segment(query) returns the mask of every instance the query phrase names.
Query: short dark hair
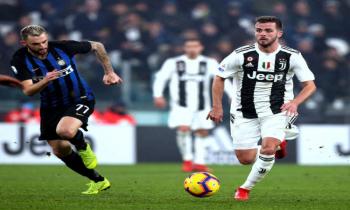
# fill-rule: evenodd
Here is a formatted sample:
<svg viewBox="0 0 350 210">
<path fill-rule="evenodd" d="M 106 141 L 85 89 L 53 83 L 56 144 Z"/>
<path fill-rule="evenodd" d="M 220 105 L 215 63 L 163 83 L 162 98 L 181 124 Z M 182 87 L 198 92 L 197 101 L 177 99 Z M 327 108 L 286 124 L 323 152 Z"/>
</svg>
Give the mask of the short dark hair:
<svg viewBox="0 0 350 210">
<path fill-rule="evenodd" d="M 202 44 L 202 42 L 200 38 L 198 37 L 192 37 L 188 38 L 185 38 L 183 42 L 184 44 L 188 42 L 198 42 Z"/>
<path fill-rule="evenodd" d="M 267 23 L 272 22 L 276 24 L 277 29 L 282 30 L 283 30 L 283 26 L 282 22 L 278 17 L 274 16 L 260 16 L 256 18 L 255 23 Z"/>
<path fill-rule="evenodd" d="M 20 37 L 21 35 L 22 40 L 25 40 L 29 37 L 27 36 L 39 36 L 44 33 L 47 33 L 46 29 L 44 27 L 37 25 L 29 25 L 21 29 L 20 33 Z"/>
</svg>

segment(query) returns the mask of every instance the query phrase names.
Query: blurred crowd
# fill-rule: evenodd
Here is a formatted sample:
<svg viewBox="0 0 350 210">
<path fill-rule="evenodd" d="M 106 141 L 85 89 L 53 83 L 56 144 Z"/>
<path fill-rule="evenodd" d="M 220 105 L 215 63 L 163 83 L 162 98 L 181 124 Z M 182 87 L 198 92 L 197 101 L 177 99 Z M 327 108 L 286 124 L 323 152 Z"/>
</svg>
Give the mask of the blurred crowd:
<svg viewBox="0 0 350 210">
<path fill-rule="evenodd" d="M 205 54 L 215 58 L 219 61 L 239 46 L 253 42 L 254 36 L 254 20 L 257 15 L 275 15 L 281 18 L 284 24 L 284 44 L 301 51 L 315 75 L 319 90 L 312 100 L 306 105 L 307 109 L 321 111 L 346 109 L 350 99 L 350 64 L 349 60 L 350 18 L 350 0 L 246 0 L 242 1 L 234 0 L 80 0 L 0 0 L 0 73 L 9 74 L 9 61 L 13 53 L 19 46 L 19 39 L 18 32 L 24 26 L 30 24 L 41 24 L 47 28 L 52 39 L 96 40 L 104 43 L 112 59 L 113 65 L 117 71 L 128 78 L 126 86 L 128 90 L 111 92 L 105 89 L 100 81 L 96 81 L 96 75 L 102 77 L 103 72 L 93 55 L 79 58 L 80 69 L 93 87 L 99 100 L 110 100 L 111 96 L 120 97 L 127 92 L 128 104 L 134 107 L 139 104 L 152 106 L 151 92 L 152 76 L 166 58 L 182 53 L 181 43 L 184 38 L 193 37 L 200 37 L 205 45 Z M 10 96 L 0 94 L 2 99 Z"/>
<path fill-rule="evenodd" d="M 95 109 L 93 113 L 89 119 L 89 124 L 110 124 L 110 125 L 114 124 L 122 125 L 120 124 L 136 125 L 136 121 L 134 117 L 129 114 L 124 103 L 119 101 L 114 103 L 110 106 L 103 110 Z M 40 123 L 40 108 L 36 107 L 32 102 L 24 101 L 18 103 L 18 107 L 12 109 L 8 112 L 2 116 L 0 116 L 0 120 L 9 123 Z"/>
</svg>

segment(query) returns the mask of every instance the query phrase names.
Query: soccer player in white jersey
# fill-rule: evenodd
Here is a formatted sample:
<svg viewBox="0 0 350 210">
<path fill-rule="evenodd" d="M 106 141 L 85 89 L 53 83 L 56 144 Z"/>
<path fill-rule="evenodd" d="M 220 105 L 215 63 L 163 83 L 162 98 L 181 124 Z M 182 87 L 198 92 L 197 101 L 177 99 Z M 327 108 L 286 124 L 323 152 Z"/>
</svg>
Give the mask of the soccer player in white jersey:
<svg viewBox="0 0 350 210">
<path fill-rule="evenodd" d="M 163 92 L 169 80 L 170 100 L 171 111 L 170 112 L 168 122 L 169 128 L 177 128 L 177 144 L 183 159 L 183 163 L 182 170 L 186 172 L 197 171 L 208 171 L 205 161 L 205 142 L 208 138 L 209 130 L 214 127 L 214 123 L 205 119 L 211 107 L 210 94 L 210 85 L 216 69 L 218 65 L 217 61 L 211 58 L 201 55 L 203 48 L 200 39 L 187 39 L 184 43 L 184 50 L 185 54 L 175 57 L 167 59 L 155 76 L 153 91 L 154 103 L 157 108 L 164 108 L 167 104 L 166 100 L 163 96 Z M 193 154 L 192 132 L 194 132 L 194 152 Z"/>
<path fill-rule="evenodd" d="M 222 61 L 217 70 L 212 89 L 213 95 L 213 106 L 207 117 L 217 123 L 221 122 L 223 117 L 222 100 L 224 79 L 232 76 L 238 80 L 238 87 L 235 95 L 238 108 L 230 112 L 236 116 L 231 125 L 231 133 L 233 140 L 235 152 L 240 163 L 245 164 L 253 164 L 251 171 L 246 180 L 236 191 L 234 197 L 237 200 L 245 201 L 249 199 L 249 193 L 257 182 L 261 181 L 271 169 L 275 161 L 275 154 L 285 136 L 284 130 L 290 117 L 298 115 L 297 107 L 314 93 L 316 89 L 314 81 L 314 76 L 308 67 L 300 52 L 285 46 L 279 45 L 279 40 L 283 34 L 281 21 L 277 18 L 272 16 L 264 16 L 256 18 L 255 29 L 256 44 L 244 46 L 235 50 Z M 294 74 L 301 83 L 302 89 L 294 99 L 293 93 L 293 79 Z M 257 143 L 261 137 L 262 142 L 260 150 Z"/>
</svg>

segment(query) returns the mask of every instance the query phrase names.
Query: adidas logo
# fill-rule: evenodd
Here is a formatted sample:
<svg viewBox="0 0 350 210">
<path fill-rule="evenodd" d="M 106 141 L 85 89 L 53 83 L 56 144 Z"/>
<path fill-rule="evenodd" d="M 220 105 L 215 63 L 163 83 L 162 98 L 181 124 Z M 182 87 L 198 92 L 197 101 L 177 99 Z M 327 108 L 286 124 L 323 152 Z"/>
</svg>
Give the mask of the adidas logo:
<svg viewBox="0 0 350 210">
<path fill-rule="evenodd" d="M 254 65 L 250 62 L 246 64 L 245 67 L 254 67 Z"/>
</svg>

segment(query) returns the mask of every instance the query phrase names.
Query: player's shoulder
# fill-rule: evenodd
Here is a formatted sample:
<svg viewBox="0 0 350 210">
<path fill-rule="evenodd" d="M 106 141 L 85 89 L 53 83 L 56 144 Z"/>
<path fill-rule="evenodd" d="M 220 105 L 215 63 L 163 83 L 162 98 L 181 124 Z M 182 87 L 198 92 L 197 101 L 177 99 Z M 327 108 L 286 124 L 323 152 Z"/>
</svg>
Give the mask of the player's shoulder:
<svg viewBox="0 0 350 210">
<path fill-rule="evenodd" d="M 21 48 L 14 52 L 14 55 L 13 53 L 11 63 L 14 62 L 18 62 L 19 60 L 23 60 L 25 57 L 26 52 L 26 48 L 24 47 Z"/>
<path fill-rule="evenodd" d="M 181 62 L 181 61 L 185 62 L 186 58 L 186 55 L 179 55 L 172 57 L 168 59 L 168 60 L 172 61 L 176 63 L 177 62 Z"/>
<path fill-rule="evenodd" d="M 63 48 L 72 44 L 78 41 L 70 40 L 51 40 L 53 41 L 49 41 L 48 43 L 50 47 L 56 47 L 58 48 L 63 47 Z"/>
<path fill-rule="evenodd" d="M 299 55 L 300 53 L 301 52 L 293 48 L 289 47 L 285 45 L 282 45 L 281 48 L 281 50 L 289 53 Z"/>
<path fill-rule="evenodd" d="M 238 48 L 233 51 L 234 52 L 237 54 L 241 54 L 252 50 L 255 50 L 255 44 L 248 44 L 250 45 L 245 45 Z"/>
<path fill-rule="evenodd" d="M 211 57 L 204 55 L 200 55 L 200 57 L 199 57 L 201 61 L 210 62 L 218 63 L 217 62 L 217 60 Z"/>
</svg>

